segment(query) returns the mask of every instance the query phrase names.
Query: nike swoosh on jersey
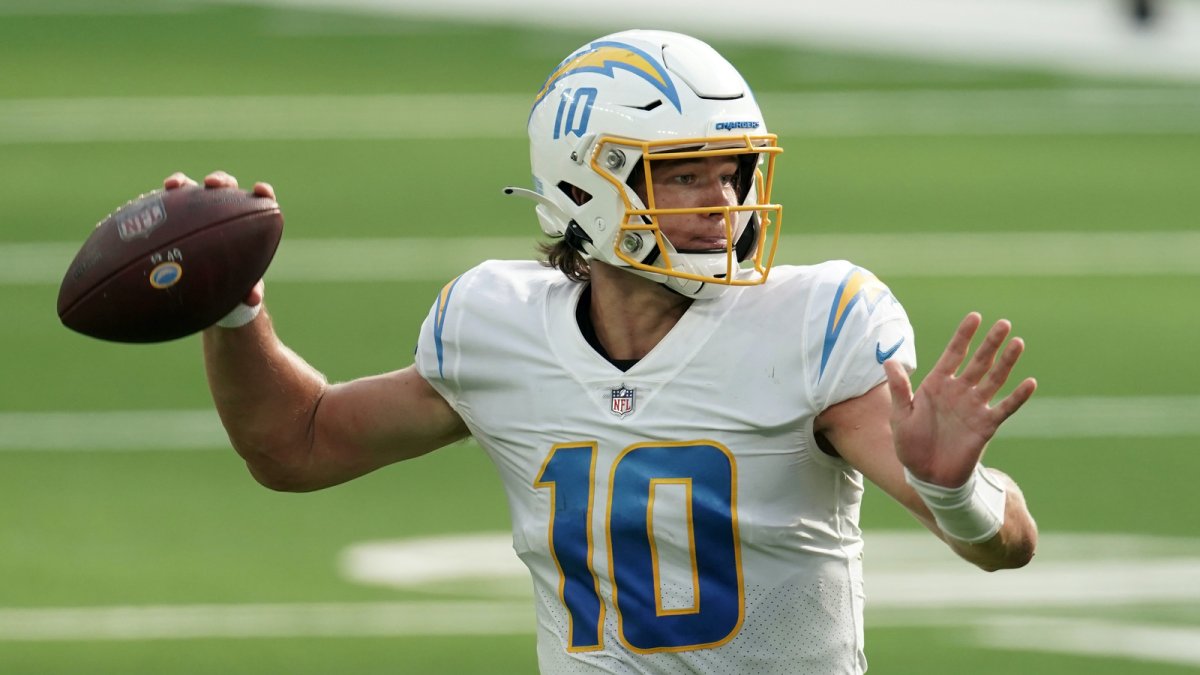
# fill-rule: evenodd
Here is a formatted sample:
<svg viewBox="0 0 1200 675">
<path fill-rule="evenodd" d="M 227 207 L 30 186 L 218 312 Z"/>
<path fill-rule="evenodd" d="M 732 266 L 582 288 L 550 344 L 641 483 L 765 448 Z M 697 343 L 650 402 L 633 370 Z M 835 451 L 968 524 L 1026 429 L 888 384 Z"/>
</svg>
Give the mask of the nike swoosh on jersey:
<svg viewBox="0 0 1200 675">
<path fill-rule="evenodd" d="M 876 349 L 876 360 L 881 364 L 894 355 L 905 341 L 905 337 L 901 337 L 896 343 L 886 350 L 882 350 L 880 343 L 877 342 Z"/>
</svg>

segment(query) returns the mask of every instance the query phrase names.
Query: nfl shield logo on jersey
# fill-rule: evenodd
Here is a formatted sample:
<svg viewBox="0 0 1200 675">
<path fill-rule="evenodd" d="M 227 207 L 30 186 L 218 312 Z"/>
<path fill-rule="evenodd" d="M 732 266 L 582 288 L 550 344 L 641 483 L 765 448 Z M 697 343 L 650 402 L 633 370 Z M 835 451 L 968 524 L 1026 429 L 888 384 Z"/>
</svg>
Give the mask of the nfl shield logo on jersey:
<svg viewBox="0 0 1200 675">
<path fill-rule="evenodd" d="M 623 417 L 634 412 L 635 394 L 635 389 L 631 388 L 627 388 L 623 383 L 619 387 L 611 390 L 611 412 L 619 417 Z"/>
</svg>

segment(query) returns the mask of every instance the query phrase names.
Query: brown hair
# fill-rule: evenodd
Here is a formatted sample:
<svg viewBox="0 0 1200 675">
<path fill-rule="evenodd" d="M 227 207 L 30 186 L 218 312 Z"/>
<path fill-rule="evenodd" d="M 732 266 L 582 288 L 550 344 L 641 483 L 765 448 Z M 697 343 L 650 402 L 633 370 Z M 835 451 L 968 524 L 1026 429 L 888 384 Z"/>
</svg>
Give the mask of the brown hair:
<svg viewBox="0 0 1200 675">
<path fill-rule="evenodd" d="M 580 251 L 567 242 L 565 237 L 559 236 L 548 242 L 542 242 L 538 243 L 538 249 L 544 258 L 541 262 L 544 266 L 559 269 L 570 281 L 583 282 L 590 280 L 590 267 L 588 262 Z M 556 186 L 579 206 L 591 201 L 592 195 L 583 189 L 563 181 Z M 573 220 L 571 225 L 577 227 Z"/>
<path fill-rule="evenodd" d="M 588 262 L 579 251 L 572 247 L 560 236 L 551 241 L 538 243 L 538 250 L 545 257 L 541 262 L 544 266 L 559 269 L 570 281 L 585 282 L 590 279 L 590 268 Z"/>
</svg>

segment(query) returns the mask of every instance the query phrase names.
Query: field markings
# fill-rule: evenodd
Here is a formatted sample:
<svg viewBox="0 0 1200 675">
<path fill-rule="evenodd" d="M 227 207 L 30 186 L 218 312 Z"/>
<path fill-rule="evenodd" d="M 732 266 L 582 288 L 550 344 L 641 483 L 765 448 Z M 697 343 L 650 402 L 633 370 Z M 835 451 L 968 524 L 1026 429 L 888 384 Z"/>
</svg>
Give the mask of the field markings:
<svg viewBox="0 0 1200 675">
<path fill-rule="evenodd" d="M 440 19 L 510 23 L 517 19 L 539 26 L 595 29 L 595 24 L 606 25 L 604 17 L 638 16 L 643 25 L 669 25 L 683 32 L 815 48 L 819 47 L 883 54 L 900 54 L 955 63 L 972 62 L 1055 69 L 1076 73 L 1196 80 L 1200 77 L 1200 8 L 1189 2 L 1172 2 L 1150 29 L 1134 25 L 1124 6 L 1103 0 L 976 0 L 966 3 L 955 0 L 845 0 L 841 2 L 777 1 L 763 6 L 772 19 L 765 22 L 757 12 L 730 12 L 726 0 L 692 0 L 683 13 L 672 3 L 648 3 L 643 0 L 608 0 L 603 15 L 564 13 L 556 0 L 511 0 L 502 4 L 487 0 L 445 0 L 435 3 L 419 0 L 241 0 L 249 4 L 283 7 L 332 8 L 374 14 L 413 15 Z"/>
<path fill-rule="evenodd" d="M 965 3 L 952 0 L 849 0 L 837 3 L 776 1 L 766 7 L 773 21 L 763 22 L 759 13 L 730 13 L 724 0 L 692 0 L 683 14 L 673 3 L 648 3 L 643 0 L 608 0 L 603 13 L 566 13 L 556 0 L 512 0 L 501 4 L 488 0 L 444 0 L 435 4 L 422 0 L 206 0 L 210 4 L 240 3 L 288 9 L 317 9 L 370 15 L 527 25 L 548 28 L 603 30 L 624 28 L 607 17 L 637 16 L 643 25 L 671 25 L 675 30 L 755 42 L 906 56 L 960 63 L 1007 64 L 1022 68 L 1051 69 L 1074 73 L 1196 81 L 1200 76 L 1200 52 L 1196 37 L 1200 30 L 1200 8 L 1189 2 L 1174 2 L 1149 27 L 1135 25 L 1124 6 L 1102 0 L 988 0 Z M 197 1 L 186 3 L 143 3 L 115 0 L 109 2 L 9 0 L 0 5 L 0 15 L 90 14 L 109 11 L 92 5 L 115 5 L 115 11 L 129 11 L 141 7 L 158 12 L 163 4 L 180 5 L 185 12 Z M 296 21 L 283 12 L 265 17 L 264 26 L 280 35 L 354 35 L 407 28 L 404 23 L 362 22 L 349 30 L 342 22 Z"/>
<path fill-rule="evenodd" d="M 231 448 L 215 409 L 196 410 L 128 410 L 97 412 L 46 411 L 32 412 L 0 411 L 0 451 L 32 450 L 37 451 L 168 451 Z"/>
<path fill-rule="evenodd" d="M 0 144 L 215 141 L 523 139 L 531 98 L 528 94 L 450 93 L 431 94 L 178 96 L 174 97 L 84 97 L 0 99 Z M 760 92 L 757 98 L 773 123 L 771 130 L 784 136 L 845 137 L 991 135 L 1119 135 L 1200 133 L 1200 90 L 1193 88 L 1135 87 L 973 90 L 876 90 L 845 92 Z"/>
<path fill-rule="evenodd" d="M 1105 609 L 1164 607 L 1188 607 L 1200 600 L 1200 540 L 1117 534 L 1043 533 L 1038 559 L 1024 570 L 987 575 L 958 559 L 924 531 L 870 531 L 866 533 L 865 577 L 868 597 L 867 627 L 879 629 L 916 626 L 965 631 L 965 639 L 979 646 L 1027 652 L 1040 651 L 1200 666 L 1200 625 L 1133 622 L 1102 616 Z M 514 553 L 509 532 L 486 532 L 473 534 L 359 543 L 342 552 L 341 571 L 350 580 L 416 592 L 451 593 L 462 599 L 343 603 L 216 604 L 39 608 L 0 608 L 0 642 L 125 641 L 383 636 L 528 635 L 536 630 L 527 572 Z"/>
<path fill-rule="evenodd" d="M 971 565 L 963 564 L 936 538 L 923 531 L 877 531 L 866 534 L 865 571 L 871 611 L 886 613 L 885 622 L 904 621 L 903 614 L 892 615 L 896 611 L 987 608 L 999 611 L 1008 610 L 1115 607 L 1141 603 L 1192 604 L 1200 601 L 1200 540 L 1119 534 L 1089 535 L 1056 532 L 1042 536 L 1036 562 L 1020 572 L 986 575 Z M 360 542 L 343 551 L 339 564 L 343 577 L 359 583 L 409 591 L 425 589 L 453 595 L 479 595 L 485 591 L 506 597 L 528 596 L 528 571 L 514 553 L 511 533 L 497 532 L 466 535 L 446 535 L 404 540 Z M 498 583 L 479 585 L 488 580 Z"/>
<path fill-rule="evenodd" d="M 1200 627 L 1182 627 L 1159 624 L 1123 622 L 1091 619 L 1062 619 L 1039 616 L 1002 616 L 976 622 L 973 641 L 982 646 L 1021 652 L 1033 651 L 1101 657 L 1115 657 L 1129 660 L 1200 666 Z"/>
<path fill-rule="evenodd" d="M 1136 397 L 1035 397 L 1016 415 L 1006 421 L 999 438 L 1045 439 L 1050 438 L 1107 438 L 1193 436 L 1200 435 L 1200 396 L 1140 396 Z"/>
<path fill-rule="evenodd" d="M 317 603 L 306 604 L 180 605 L 10 609 L 0 609 L 0 641 L 21 642 L 66 641 L 136 641 L 172 639 L 270 638 L 527 634 L 534 632 L 534 620 L 529 602 L 501 601 L 409 601 L 401 602 Z"/>
<path fill-rule="evenodd" d="M 886 279 L 902 277 L 1112 277 L 1146 275 L 1200 276 L 1200 231 L 1145 231 L 1141 232 L 1012 232 L 881 234 L 784 234 L 776 258 L 777 264 L 799 264 L 830 259 L 849 259 Z M 313 282 L 446 281 L 486 259 L 529 259 L 534 255 L 535 239 L 532 235 L 516 237 L 284 239 L 266 278 L 270 282 Z M 0 286 L 59 285 L 82 242 L 0 242 Z"/>
<path fill-rule="evenodd" d="M 214 409 L 190 410 L 48 411 L 0 411 L 0 451 L 179 451 L 228 449 L 230 444 Z M 1036 396 L 1002 428 L 998 439 L 1113 438 L 1120 437 L 1200 437 L 1200 396 L 1078 397 Z"/>
<path fill-rule="evenodd" d="M 864 561 L 870 604 L 873 611 L 973 608 L 1011 609 L 1120 606 L 1141 603 L 1192 604 L 1200 600 L 1200 540 L 1142 535 L 1049 532 L 1041 538 L 1036 562 L 1020 572 L 988 575 L 956 558 L 939 540 L 923 531 L 872 531 L 867 534 Z M 339 564 L 343 577 L 356 582 L 405 590 L 433 589 L 440 593 L 478 595 L 479 591 L 465 582 L 490 579 L 510 582 L 512 587 L 492 586 L 501 595 L 528 596 L 527 571 L 513 551 L 512 535 L 504 531 L 473 534 L 362 542 L 344 549 Z"/>
</svg>

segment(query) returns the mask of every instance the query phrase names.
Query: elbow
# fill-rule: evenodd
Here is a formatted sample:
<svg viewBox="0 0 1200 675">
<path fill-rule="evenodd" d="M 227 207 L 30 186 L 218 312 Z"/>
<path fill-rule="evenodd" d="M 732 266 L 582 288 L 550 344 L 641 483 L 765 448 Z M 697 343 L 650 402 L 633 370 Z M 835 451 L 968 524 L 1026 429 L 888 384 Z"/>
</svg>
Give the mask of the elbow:
<svg viewBox="0 0 1200 675">
<path fill-rule="evenodd" d="M 1005 564 L 1004 569 L 1016 569 L 1024 567 L 1030 563 L 1035 557 L 1039 534 L 1037 524 L 1027 511 L 1023 526 L 1019 527 L 1016 535 L 1010 539 L 1006 548 Z"/>
<path fill-rule="evenodd" d="M 1025 505 L 1024 497 L 1013 483 L 1010 487 L 1004 524 L 997 536 L 991 541 L 989 555 L 983 556 L 987 564 L 977 563 L 981 569 L 991 572 L 1007 569 L 1018 569 L 1029 565 L 1035 556 L 1039 534 L 1038 526 Z"/>
<path fill-rule="evenodd" d="M 1036 541 L 1031 538 L 1025 538 L 1018 544 L 1009 548 L 1008 554 L 1004 560 L 1004 565 L 998 569 L 1019 569 L 1031 563 L 1035 555 L 1036 549 Z"/>
<path fill-rule="evenodd" d="M 313 485 L 303 462 L 295 454 L 272 448 L 266 445 L 244 442 L 239 443 L 235 442 L 234 447 L 245 463 L 250 474 L 260 485 L 273 491 L 293 493 L 314 491 L 320 486 Z"/>
<path fill-rule="evenodd" d="M 252 477 L 262 486 L 275 492 L 294 493 L 300 493 L 313 491 L 319 488 L 307 481 L 298 472 L 285 470 L 276 466 L 265 468 L 247 460 L 247 467 Z"/>
<path fill-rule="evenodd" d="M 1026 566 L 1033 561 L 1036 551 L 1036 536 L 1026 536 L 1014 541 L 1007 542 L 1000 555 L 994 555 L 973 561 L 979 568 L 987 572 L 994 572 L 1009 569 L 1018 569 Z"/>
<path fill-rule="evenodd" d="M 1025 552 L 1024 551 L 1011 553 L 1003 558 L 999 559 L 991 559 L 984 561 L 977 561 L 976 564 L 982 570 L 990 573 L 1005 570 L 1018 569 L 1024 567 L 1030 563 L 1034 557 L 1032 550 Z"/>
</svg>

